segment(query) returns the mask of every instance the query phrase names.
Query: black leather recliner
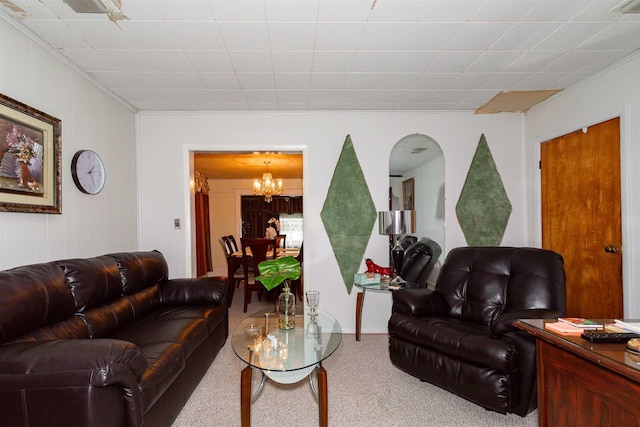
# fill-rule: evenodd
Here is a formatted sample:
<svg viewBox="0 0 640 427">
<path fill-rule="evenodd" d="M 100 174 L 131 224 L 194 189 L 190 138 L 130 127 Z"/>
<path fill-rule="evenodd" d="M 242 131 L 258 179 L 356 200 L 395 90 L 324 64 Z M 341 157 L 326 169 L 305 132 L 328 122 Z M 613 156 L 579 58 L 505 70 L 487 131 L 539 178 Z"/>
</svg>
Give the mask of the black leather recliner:
<svg viewBox="0 0 640 427">
<path fill-rule="evenodd" d="M 536 377 L 535 342 L 532 336 L 515 328 L 512 323 L 521 318 L 556 318 L 565 314 L 565 275 L 562 257 L 554 251 L 531 248 L 483 247 L 465 247 L 452 250 L 441 267 L 435 290 L 423 289 L 403 289 L 393 292 L 392 314 L 388 324 L 390 359 L 395 366 L 420 379 L 434 384 L 488 409 L 503 413 L 514 413 L 523 416 L 536 408 Z"/>
<path fill-rule="evenodd" d="M 405 251 L 403 262 L 400 272 L 400 277 L 411 285 L 409 287 L 426 288 L 428 285 L 428 280 L 442 252 L 440 245 L 434 241 L 425 237 L 409 246 Z"/>
</svg>

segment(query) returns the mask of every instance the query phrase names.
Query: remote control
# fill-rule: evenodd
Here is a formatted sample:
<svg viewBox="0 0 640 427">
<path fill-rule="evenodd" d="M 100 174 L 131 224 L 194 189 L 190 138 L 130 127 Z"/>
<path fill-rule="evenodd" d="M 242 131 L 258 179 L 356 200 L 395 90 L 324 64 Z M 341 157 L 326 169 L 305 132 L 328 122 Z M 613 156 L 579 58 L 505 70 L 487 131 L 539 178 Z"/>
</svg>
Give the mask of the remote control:
<svg viewBox="0 0 640 427">
<path fill-rule="evenodd" d="M 600 332 L 589 331 L 581 333 L 581 337 L 591 342 L 596 343 L 623 343 L 633 338 L 640 338 L 640 334 L 632 332 Z"/>
</svg>

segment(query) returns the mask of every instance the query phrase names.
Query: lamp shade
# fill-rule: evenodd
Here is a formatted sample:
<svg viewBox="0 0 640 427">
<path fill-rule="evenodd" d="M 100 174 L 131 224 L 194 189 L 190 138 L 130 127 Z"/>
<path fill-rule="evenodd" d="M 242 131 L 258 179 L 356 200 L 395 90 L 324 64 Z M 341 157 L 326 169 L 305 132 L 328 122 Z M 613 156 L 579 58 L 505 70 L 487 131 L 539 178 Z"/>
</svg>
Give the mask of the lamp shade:
<svg viewBox="0 0 640 427">
<path fill-rule="evenodd" d="M 397 235 L 404 234 L 413 230 L 413 215 L 411 210 L 396 210 L 392 211 L 382 211 L 378 212 L 379 234 L 384 235 Z"/>
</svg>

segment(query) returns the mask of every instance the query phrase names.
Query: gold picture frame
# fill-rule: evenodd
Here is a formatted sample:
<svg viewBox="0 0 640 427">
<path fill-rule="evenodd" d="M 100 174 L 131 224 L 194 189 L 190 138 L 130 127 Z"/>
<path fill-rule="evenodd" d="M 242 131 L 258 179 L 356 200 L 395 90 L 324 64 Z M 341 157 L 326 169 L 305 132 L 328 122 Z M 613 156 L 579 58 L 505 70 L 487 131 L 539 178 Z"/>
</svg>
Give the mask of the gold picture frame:
<svg viewBox="0 0 640 427">
<path fill-rule="evenodd" d="M 403 181 L 402 184 L 402 204 L 403 210 L 408 210 L 412 211 L 412 216 L 411 233 L 415 232 L 415 224 L 416 220 L 415 215 L 415 185 L 414 178 L 410 178 Z"/>
<path fill-rule="evenodd" d="M 0 212 L 11 212 L 61 214 L 61 120 L 47 114 L 0 93 Z"/>
</svg>

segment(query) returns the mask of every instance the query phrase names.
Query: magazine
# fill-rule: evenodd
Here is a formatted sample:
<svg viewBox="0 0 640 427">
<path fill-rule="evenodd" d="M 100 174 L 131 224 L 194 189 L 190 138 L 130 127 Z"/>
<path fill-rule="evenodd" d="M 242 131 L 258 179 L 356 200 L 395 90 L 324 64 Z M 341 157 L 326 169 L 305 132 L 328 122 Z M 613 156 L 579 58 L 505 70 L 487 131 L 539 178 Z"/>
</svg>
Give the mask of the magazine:
<svg viewBox="0 0 640 427">
<path fill-rule="evenodd" d="M 622 321 L 624 320 L 614 319 L 615 325 L 621 327 L 626 330 L 629 331 L 633 332 L 640 333 L 640 320 L 632 321 L 634 320 L 628 320 Z"/>
<path fill-rule="evenodd" d="M 559 317 L 558 320 L 572 325 L 584 329 L 594 329 L 603 328 L 604 326 L 603 324 L 596 321 L 584 318 L 576 317 Z"/>
</svg>

